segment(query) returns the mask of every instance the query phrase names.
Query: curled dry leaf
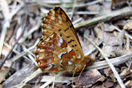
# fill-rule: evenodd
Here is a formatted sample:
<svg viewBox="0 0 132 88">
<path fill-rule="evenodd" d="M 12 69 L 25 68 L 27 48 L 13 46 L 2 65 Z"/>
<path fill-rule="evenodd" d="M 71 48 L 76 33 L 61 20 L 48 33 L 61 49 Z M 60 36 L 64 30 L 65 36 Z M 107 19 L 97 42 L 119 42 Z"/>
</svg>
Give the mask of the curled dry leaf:
<svg viewBox="0 0 132 88">
<path fill-rule="evenodd" d="M 111 69 L 110 68 L 106 68 L 105 70 L 104 68 L 104 72 L 107 77 L 110 75 Z"/>
<path fill-rule="evenodd" d="M 75 79 L 75 83 L 77 87 L 82 87 L 82 86 L 87 88 L 92 86 L 92 83 L 93 85 L 96 81 L 97 83 L 98 78 L 99 80 L 101 76 L 102 77 L 98 70 L 94 69 L 89 71 L 88 70 L 85 74 L 85 72 L 82 74 L 83 76 L 82 75 L 78 81 L 78 78 Z"/>
<path fill-rule="evenodd" d="M 95 47 L 87 39 L 84 38 L 84 42 L 83 39 L 81 37 L 79 37 L 80 42 L 82 46 L 82 49 L 83 49 L 84 53 L 86 56 L 89 55 L 93 51 L 95 50 Z M 89 35 L 90 33 L 89 32 L 90 32 L 90 30 L 85 30 L 85 32 L 84 32 L 84 36 L 88 36 L 89 37 L 90 36 L 90 39 L 93 41 L 97 44 L 99 43 L 99 40 L 98 40 L 94 38 L 94 36 L 92 32 L 91 35 Z M 95 39 L 95 40 L 94 39 Z M 93 54 L 93 53 L 92 53 Z"/>
<path fill-rule="evenodd" d="M 102 49 L 102 50 L 105 54 L 105 56 L 110 57 L 111 56 L 115 56 L 114 50 L 112 46 L 104 45 Z"/>
<path fill-rule="evenodd" d="M 120 43 L 117 37 L 118 36 L 116 36 L 112 33 L 108 33 L 102 30 L 104 30 L 104 27 L 100 24 L 96 26 L 94 30 L 97 37 L 97 38 L 101 39 L 104 43 L 111 46 L 113 46 L 117 45 L 115 46 L 120 45 Z"/>
<path fill-rule="evenodd" d="M 114 25 L 104 24 L 104 31 L 107 32 L 113 32 L 115 30 L 115 26 Z"/>
<path fill-rule="evenodd" d="M 105 76 L 101 76 L 96 82 L 101 81 L 102 82 L 106 80 L 106 77 Z"/>
<path fill-rule="evenodd" d="M 104 81 L 104 87 L 107 88 L 111 88 L 115 85 L 114 84 L 111 79 L 107 79 L 105 83 Z"/>
<path fill-rule="evenodd" d="M 130 74 L 131 72 L 131 70 L 127 68 L 123 69 L 124 70 L 120 73 L 120 77 L 123 78 Z"/>
<path fill-rule="evenodd" d="M 120 56 L 124 55 L 129 54 L 132 52 L 132 49 L 129 49 L 127 50 L 120 47 L 115 47 L 113 48 L 116 55 L 119 56 Z"/>
</svg>

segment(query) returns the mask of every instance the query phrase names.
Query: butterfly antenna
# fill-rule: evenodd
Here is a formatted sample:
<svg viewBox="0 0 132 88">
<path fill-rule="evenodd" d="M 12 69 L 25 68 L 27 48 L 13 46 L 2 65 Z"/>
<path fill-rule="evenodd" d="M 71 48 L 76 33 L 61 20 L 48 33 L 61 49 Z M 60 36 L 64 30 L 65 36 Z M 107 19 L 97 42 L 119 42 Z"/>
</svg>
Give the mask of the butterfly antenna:
<svg viewBox="0 0 132 88">
<path fill-rule="evenodd" d="M 76 72 L 77 67 L 76 67 L 72 77 L 73 77 L 72 82 L 72 84 L 73 86 L 74 76 Z"/>
<path fill-rule="evenodd" d="M 86 66 L 86 64 L 81 71 L 80 73 L 77 81 L 79 81 L 80 77 Z"/>
</svg>

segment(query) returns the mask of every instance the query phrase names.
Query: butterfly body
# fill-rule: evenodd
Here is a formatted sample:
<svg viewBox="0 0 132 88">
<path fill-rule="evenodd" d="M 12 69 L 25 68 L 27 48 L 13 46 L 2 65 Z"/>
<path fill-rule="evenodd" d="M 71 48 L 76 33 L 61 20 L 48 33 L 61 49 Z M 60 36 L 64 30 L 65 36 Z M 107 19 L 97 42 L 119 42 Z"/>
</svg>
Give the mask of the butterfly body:
<svg viewBox="0 0 132 88">
<path fill-rule="evenodd" d="M 38 67 L 42 69 L 42 71 L 47 72 L 55 72 L 55 73 L 64 71 L 69 72 L 78 72 L 82 70 L 86 65 L 88 63 L 94 62 L 93 61 L 92 59 L 88 59 L 85 57 L 84 56 L 82 49 L 76 34 L 74 30 L 74 28 L 71 22 L 66 14 L 61 8 L 57 6 L 57 7 L 53 8 L 55 9 L 50 10 L 46 18 L 43 20 L 42 37 L 37 45 L 36 49 L 35 50 L 36 60 L 38 64 Z"/>
</svg>

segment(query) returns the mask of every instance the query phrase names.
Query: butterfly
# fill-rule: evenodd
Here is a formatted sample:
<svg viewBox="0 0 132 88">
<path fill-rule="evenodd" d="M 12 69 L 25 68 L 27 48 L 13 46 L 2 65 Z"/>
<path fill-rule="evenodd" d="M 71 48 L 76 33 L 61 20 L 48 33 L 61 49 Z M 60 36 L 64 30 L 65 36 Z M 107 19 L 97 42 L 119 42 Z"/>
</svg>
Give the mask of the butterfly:
<svg viewBox="0 0 132 88">
<path fill-rule="evenodd" d="M 93 62 L 94 60 L 90 58 L 85 57 L 82 50 L 79 40 L 76 34 L 73 26 L 69 18 L 63 10 L 63 9 L 58 6 L 55 7 L 49 11 L 46 17 L 46 18 L 43 19 L 42 32 L 42 36 L 37 45 L 35 49 L 35 53 L 36 61 L 38 65 L 39 69 L 40 67 L 43 72 L 52 72 L 56 73 L 64 71 L 74 73 L 74 72 L 78 72 L 80 71 L 88 65 L 88 64 Z"/>
</svg>

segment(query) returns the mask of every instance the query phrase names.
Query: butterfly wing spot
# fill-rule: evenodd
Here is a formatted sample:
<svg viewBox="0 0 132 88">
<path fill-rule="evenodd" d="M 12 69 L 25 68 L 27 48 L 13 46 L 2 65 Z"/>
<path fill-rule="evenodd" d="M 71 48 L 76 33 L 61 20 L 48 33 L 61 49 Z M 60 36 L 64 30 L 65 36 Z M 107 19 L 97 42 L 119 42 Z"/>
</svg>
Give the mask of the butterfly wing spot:
<svg viewBox="0 0 132 88">
<path fill-rule="evenodd" d="M 81 55 L 77 52 L 78 53 L 78 57 L 76 58 L 81 58 Z"/>
<path fill-rule="evenodd" d="M 61 60 L 59 64 L 62 66 L 62 64 L 63 60 Z"/>
<path fill-rule="evenodd" d="M 51 43 L 55 44 L 57 46 L 61 46 L 61 43 L 63 43 L 63 40 L 60 36 L 56 36 L 58 35 L 54 33 L 54 34 L 49 37 L 52 39 L 49 39 L 53 41 Z"/>
<path fill-rule="evenodd" d="M 44 42 L 40 43 L 43 45 L 44 45 Z"/>
<path fill-rule="evenodd" d="M 62 22 L 62 17 L 60 16 L 58 16 L 59 22 L 60 25 Z"/>
<path fill-rule="evenodd" d="M 69 22 L 69 19 L 66 15 L 66 22 Z"/>
<path fill-rule="evenodd" d="M 57 46 L 61 46 L 61 44 L 62 43 L 58 42 Z"/>
<path fill-rule="evenodd" d="M 63 39 L 59 36 L 60 40 L 58 41 L 61 43 L 63 43 Z"/>
<path fill-rule="evenodd" d="M 51 64 L 47 64 L 50 66 L 45 69 L 46 70 L 48 70 L 52 68 L 54 66 Z"/>
<path fill-rule="evenodd" d="M 74 64 L 70 61 L 65 61 L 61 60 L 60 63 L 61 67 L 67 67 L 64 65 L 69 64 L 67 65 L 71 65 Z"/>
<path fill-rule="evenodd" d="M 43 24 L 42 27 L 43 31 L 42 29 L 43 32 L 45 28 L 46 29 L 47 25 L 48 24 Z M 47 31 L 48 30 L 46 30 L 46 31 Z"/>
<path fill-rule="evenodd" d="M 40 41 L 43 41 L 43 38 L 40 38 Z"/>
<path fill-rule="evenodd" d="M 67 36 L 67 38 L 70 38 L 72 36 Z"/>
<path fill-rule="evenodd" d="M 72 47 L 76 47 L 78 45 L 72 45 Z"/>
<path fill-rule="evenodd" d="M 64 31 L 66 32 L 69 28 L 66 28 Z"/>
<path fill-rule="evenodd" d="M 67 47 L 67 42 L 65 41 L 64 40 L 60 47 L 62 48 Z"/>
<path fill-rule="evenodd" d="M 57 30 L 59 31 L 63 30 L 61 29 Z"/>
<path fill-rule="evenodd" d="M 63 54 L 66 54 L 66 52 L 63 52 L 61 53 L 57 56 L 61 59 Z"/>
<path fill-rule="evenodd" d="M 69 54 L 72 50 L 71 47 L 68 51 Z"/>
<path fill-rule="evenodd" d="M 55 12 L 52 8 L 51 13 L 52 11 L 52 16 L 55 16 Z"/>
<path fill-rule="evenodd" d="M 55 20 L 55 17 L 53 16 L 52 15 L 51 20 Z"/>
<path fill-rule="evenodd" d="M 40 62 L 38 62 L 38 65 L 40 65 Z"/>
<path fill-rule="evenodd" d="M 71 46 L 74 47 L 74 45 Z"/>
<path fill-rule="evenodd" d="M 70 52 L 71 48 L 68 44 L 66 48 L 68 52 L 69 50 Z"/>
<path fill-rule="evenodd" d="M 71 39 L 68 43 L 70 43 L 75 40 Z"/>
<path fill-rule="evenodd" d="M 66 32 L 69 28 L 73 27 L 71 24 L 69 27 L 64 30 Z"/>
<path fill-rule="evenodd" d="M 54 36 L 53 33 L 50 37 L 51 38 L 55 37 Z"/>
<path fill-rule="evenodd" d="M 59 35 L 62 37 L 62 34 Z"/>
<path fill-rule="evenodd" d="M 39 55 L 36 55 L 36 58 L 39 58 Z"/>
<path fill-rule="evenodd" d="M 70 61 L 68 61 L 68 65 L 72 65 L 73 63 Z"/>
</svg>

